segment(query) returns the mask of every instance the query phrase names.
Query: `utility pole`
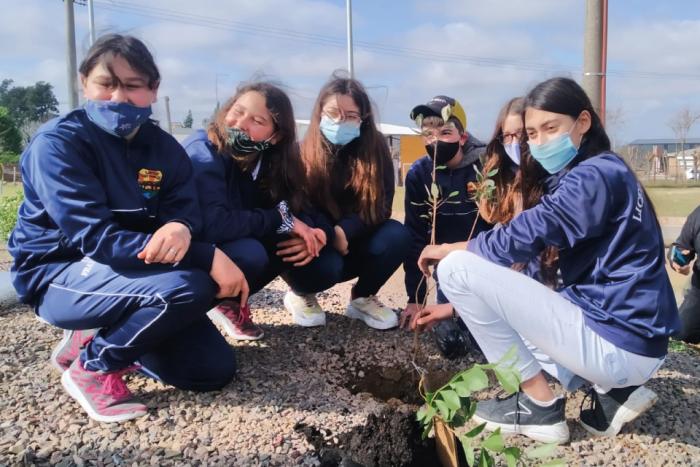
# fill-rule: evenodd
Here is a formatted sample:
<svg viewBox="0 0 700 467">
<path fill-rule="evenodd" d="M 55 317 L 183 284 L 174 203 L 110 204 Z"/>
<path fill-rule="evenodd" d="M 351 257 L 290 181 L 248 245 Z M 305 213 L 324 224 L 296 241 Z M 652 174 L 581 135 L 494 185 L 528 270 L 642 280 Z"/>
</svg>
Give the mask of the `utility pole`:
<svg viewBox="0 0 700 467">
<path fill-rule="evenodd" d="M 355 77 L 354 71 L 353 52 L 352 25 L 352 0 L 346 0 L 346 18 L 347 40 L 347 57 L 348 69 L 351 79 Z"/>
<path fill-rule="evenodd" d="M 607 0 L 586 0 L 586 9 L 584 35 L 584 60 L 583 87 L 590 99 L 596 112 L 604 123 L 605 115 L 605 80 L 607 56 Z"/>
<path fill-rule="evenodd" d="M 77 78 L 76 46 L 75 41 L 74 0 L 64 0 L 65 4 L 66 18 L 67 62 L 67 74 L 68 96 L 69 105 L 71 110 L 78 107 Z"/>
<path fill-rule="evenodd" d="M 90 46 L 94 45 L 96 38 L 94 19 L 94 5 L 93 0 L 87 0 L 89 20 L 89 24 Z"/>
<path fill-rule="evenodd" d="M 169 96 L 165 96 L 164 101 L 165 99 L 165 105 L 167 124 L 167 128 L 169 133 L 172 134 L 173 130 L 172 129 L 172 125 L 170 109 L 170 100 Z"/>
</svg>

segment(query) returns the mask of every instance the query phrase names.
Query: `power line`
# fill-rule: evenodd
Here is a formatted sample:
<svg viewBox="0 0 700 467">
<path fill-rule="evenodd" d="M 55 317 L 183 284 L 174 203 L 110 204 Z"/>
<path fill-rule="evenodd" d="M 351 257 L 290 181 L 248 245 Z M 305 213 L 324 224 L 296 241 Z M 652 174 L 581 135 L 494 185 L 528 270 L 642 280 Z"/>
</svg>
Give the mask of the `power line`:
<svg viewBox="0 0 700 467">
<path fill-rule="evenodd" d="M 241 32 L 257 35 L 295 40 L 301 42 L 342 48 L 346 46 L 344 38 L 304 32 L 268 26 L 261 26 L 233 20 L 227 20 L 186 12 L 138 4 L 126 1 L 118 3 L 102 0 L 95 0 L 102 8 L 111 11 L 131 14 L 185 24 L 190 24 L 212 29 Z M 559 72 L 579 74 L 583 71 L 579 68 L 572 69 L 560 65 L 535 62 L 510 58 L 506 59 L 476 56 L 389 45 L 364 41 L 354 41 L 355 47 L 383 54 L 414 59 L 452 63 L 467 63 L 477 66 L 494 68 L 549 72 Z M 606 74 L 610 76 L 649 79 L 677 79 L 700 80 L 700 75 L 694 74 L 608 69 Z"/>
</svg>

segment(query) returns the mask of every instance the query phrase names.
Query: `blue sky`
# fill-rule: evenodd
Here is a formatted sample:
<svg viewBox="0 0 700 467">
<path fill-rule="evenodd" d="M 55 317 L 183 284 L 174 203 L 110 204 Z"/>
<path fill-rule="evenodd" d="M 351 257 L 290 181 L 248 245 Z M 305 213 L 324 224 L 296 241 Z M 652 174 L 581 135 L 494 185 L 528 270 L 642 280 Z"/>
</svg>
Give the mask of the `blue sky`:
<svg viewBox="0 0 700 467">
<path fill-rule="evenodd" d="M 567 75 L 581 81 L 585 0 L 424 0 L 388 1 L 354 0 L 353 7 L 356 75 L 367 87 L 383 122 L 410 126 L 409 109 L 439 93 L 459 98 L 467 111 L 470 131 L 482 139 L 489 139 L 499 107 L 511 97 L 522 94 L 539 81 L 555 75 Z M 95 0 L 97 32 L 132 33 L 143 39 L 153 51 L 163 74 L 159 103 L 154 106 L 156 116 L 163 117 L 163 96 L 170 96 L 172 119 L 178 122 L 191 108 L 196 125 L 213 112 L 217 91 L 221 101 L 231 94 L 237 83 L 260 75 L 281 82 L 292 98 L 297 118 L 307 119 L 317 91 L 333 71 L 345 67 L 345 0 L 200 0 L 196 2 L 181 0 Z M 609 132 L 618 143 L 638 138 L 674 137 L 667 123 L 683 106 L 700 113 L 700 2 L 681 1 L 609 1 L 608 86 Z M 23 86 L 41 80 L 53 83 L 63 110 L 67 110 L 64 15 L 64 3 L 59 0 L 0 0 L 0 44 L 0 76 Z M 88 45 L 87 7 L 75 6 L 79 61 Z M 700 137 L 700 122 L 690 133 Z"/>
</svg>

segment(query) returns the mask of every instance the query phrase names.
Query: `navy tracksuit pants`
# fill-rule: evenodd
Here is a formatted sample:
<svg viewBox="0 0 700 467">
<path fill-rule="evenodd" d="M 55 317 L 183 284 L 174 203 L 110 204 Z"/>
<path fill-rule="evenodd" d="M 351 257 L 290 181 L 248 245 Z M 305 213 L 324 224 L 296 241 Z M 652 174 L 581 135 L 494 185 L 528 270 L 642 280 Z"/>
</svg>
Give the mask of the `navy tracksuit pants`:
<svg viewBox="0 0 700 467">
<path fill-rule="evenodd" d="M 182 389 L 204 391 L 220 389 L 232 379 L 236 370 L 234 351 L 206 315 L 214 300 L 216 285 L 206 272 L 193 269 L 181 269 L 155 264 L 152 270 L 116 270 L 85 257 L 82 261 L 72 263 L 55 278 L 37 304 L 36 311 L 45 321 L 64 329 L 100 329 L 81 355 L 85 369 L 96 371 L 110 371 L 120 369 L 138 361 L 144 372 L 166 383 Z"/>
<path fill-rule="evenodd" d="M 376 294 L 379 290 L 404 260 L 411 241 L 409 233 L 402 224 L 394 220 L 387 220 L 371 232 L 351 241 L 348 255 L 342 256 L 330 244 L 323 248 L 319 256 L 304 267 L 296 267 L 284 262 L 276 254 L 276 243 L 286 238 L 279 236 L 261 241 L 249 237 L 217 246 L 225 252 L 243 271 L 249 283 L 251 294 L 257 292 L 280 274 L 296 293 L 303 294 L 316 293 L 327 289 L 338 283 L 357 277 L 358 280 L 354 288 L 355 296 L 364 297 Z"/>
</svg>

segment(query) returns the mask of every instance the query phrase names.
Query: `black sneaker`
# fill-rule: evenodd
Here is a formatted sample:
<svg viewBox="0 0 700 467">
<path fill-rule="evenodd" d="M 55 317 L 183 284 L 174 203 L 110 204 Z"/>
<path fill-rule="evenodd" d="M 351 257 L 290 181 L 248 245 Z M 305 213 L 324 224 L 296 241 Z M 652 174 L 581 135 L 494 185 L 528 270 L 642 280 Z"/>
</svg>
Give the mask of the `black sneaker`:
<svg viewBox="0 0 700 467">
<path fill-rule="evenodd" d="M 440 321 L 433 327 L 433 333 L 438 349 L 443 356 L 448 359 L 454 359 L 465 356 L 469 351 L 472 346 L 472 343 L 467 329 L 462 329 L 456 321 L 451 319 Z"/>
<path fill-rule="evenodd" d="M 581 406 L 580 418 L 582 426 L 589 432 L 598 436 L 614 436 L 618 434 L 624 424 L 633 420 L 651 407 L 657 401 L 657 394 L 643 386 L 628 386 L 630 387 L 612 389 L 606 393 L 599 393 L 593 388 L 589 391 Z M 589 396 L 591 400 L 591 408 L 583 410 L 583 405 Z"/>
<path fill-rule="evenodd" d="M 535 404 L 524 392 L 518 392 L 504 399 L 494 399 L 486 401 L 479 401 L 473 419 L 479 423 L 487 422 L 485 429 L 491 431 L 501 427 L 501 433 L 510 433 L 521 434 L 541 442 L 558 444 L 567 442 L 569 438 L 569 430 L 566 422 L 565 413 L 566 398 L 558 397 L 552 405 L 545 407 Z"/>
</svg>

